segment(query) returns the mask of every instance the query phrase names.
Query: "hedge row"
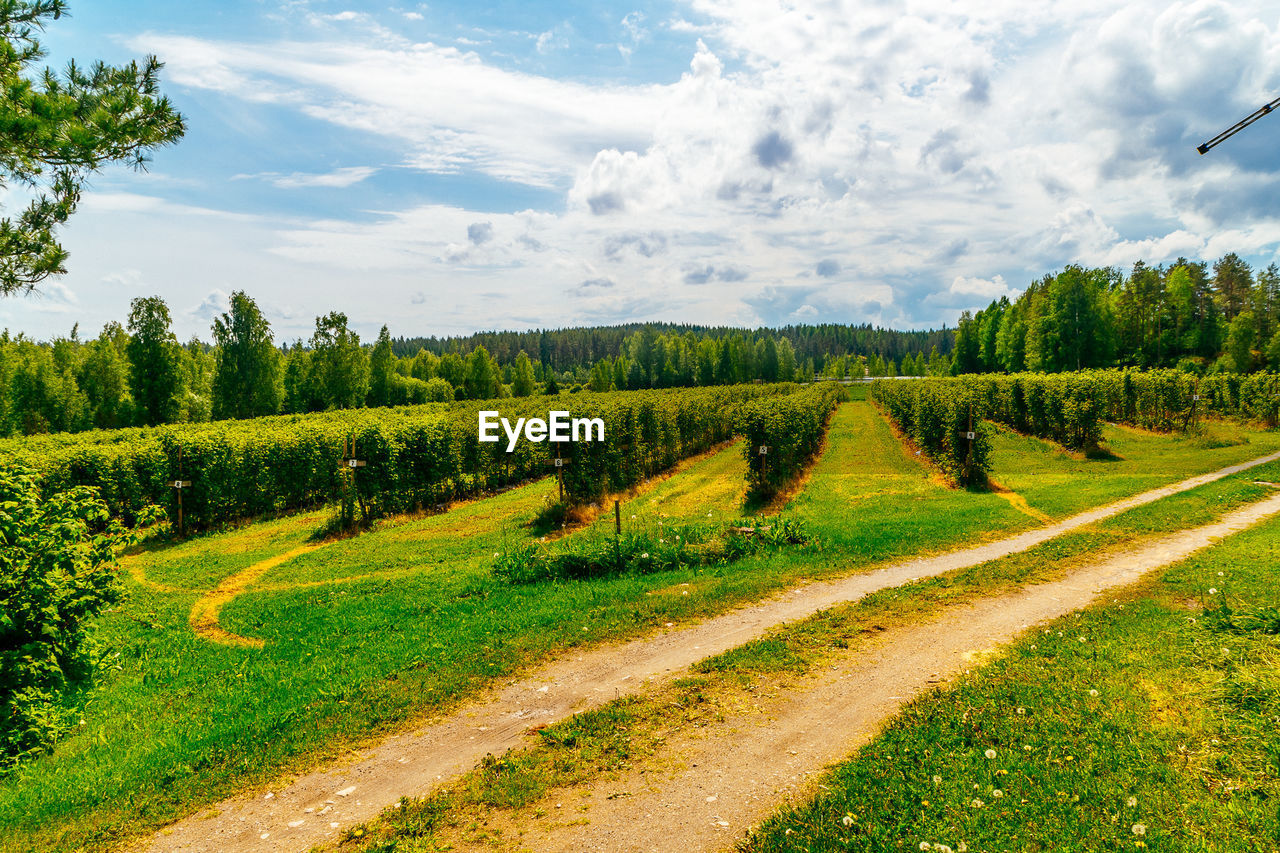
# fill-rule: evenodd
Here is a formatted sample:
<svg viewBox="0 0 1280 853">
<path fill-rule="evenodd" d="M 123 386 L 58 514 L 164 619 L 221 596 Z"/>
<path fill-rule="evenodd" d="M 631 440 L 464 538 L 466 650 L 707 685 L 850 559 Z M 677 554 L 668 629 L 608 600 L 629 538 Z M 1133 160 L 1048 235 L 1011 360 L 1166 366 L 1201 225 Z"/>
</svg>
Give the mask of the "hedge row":
<svg viewBox="0 0 1280 853">
<path fill-rule="evenodd" d="M 746 407 L 741 416 L 739 431 L 746 439 L 744 450 L 748 463 L 748 500 L 763 500 L 774 496 L 797 476 L 808 462 L 818 451 L 837 403 L 846 397 L 844 387 L 833 384 L 825 384 L 788 396 L 757 400 Z"/>
<path fill-rule="evenodd" d="M 1018 374 L 999 376 L 964 376 L 953 380 L 971 391 L 978 404 L 977 416 L 1001 423 L 1021 433 L 1049 439 L 1072 449 L 1091 450 L 1101 441 L 1105 400 L 1100 393 L 1100 374 L 1084 372 L 1056 374 Z"/>
<path fill-rule="evenodd" d="M 46 494 L 85 484 L 98 488 L 112 515 L 131 523 L 150 504 L 176 510 L 175 479 L 192 482 L 182 495 L 185 524 L 193 529 L 323 504 L 342 493 L 342 462 L 351 452 L 367 464 L 354 472 L 358 493 L 375 514 L 413 510 L 549 474 L 548 462 L 557 447 L 571 460 L 564 473 L 569 500 L 579 502 L 628 486 L 734 434 L 737 414 L 750 399 L 793 392 L 794 385 L 747 385 L 703 389 L 582 394 L 554 399 L 539 397 L 285 417 L 81 434 L 80 441 L 14 442 L 5 447 L 14 459 L 38 470 Z M 493 408 L 512 421 L 519 417 L 546 417 L 548 410 L 562 407 L 576 415 L 603 418 L 606 442 L 569 445 L 519 441 L 510 454 L 505 440 L 493 443 L 478 441 L 478 411 Z"/>
<path fill-rule="evenodd" d="M 798 390 L 797 385 L 785 383 L 700 388 L 666 392 L 619 392 L 597 395 L 599 402 L 588 409 L 591 416 L 605 420 L 607 441 L 561 444 L 561 452 L 567 460 L 563 470 L 566 499 L 573 504 L 591 503 L 607 494 L 622 491 L 669 468 L 682 459 L 705 450 L 738 434 L 744 410 L 753 401 L 763 399 L 785 399 Z"/>
<path fill-rule="evenodd" d="M 971 485 L 981 482 L 989 468 L 990 441 L 988 428 L 983 421 L 983 398 L 977 386 L 959 379 L 914 379 L 910 380 L 877 380 L 871 384 L 870 395 L 907 437 L 951 478 L 962 485 Z"/>
<path fill-rule="evenodd" d="M 1202 378 L 1181 371 L 1120 369 L 1058 374 L 1017 374 L 1006 376 L 963 376 L 958 381 L 981 386 L 986 402 L 984 415 L 1024 433 L 1052 439 L 1072 448 L 1087 449 L 1101 441 L 1101 425 L 1108 421 L 1159 431 L 1186 431 L 1203 415 L 1261 421 L 1275 427 L 1280 420 L 1280 374 L 1217 374 Z"/>
<path fill-rule="evenodd" d="M 1055 374 L 970 375 L 948 378 L 909 380 L 878 380 L 871 385 L 871 396 L 942 469 L 960 482 L 971 482 L 986 465 L 982 419 L 998 422 L 1024 434 L 1050 439 L 1072 449 L 1089 450 L 1100 443 L 1105 422 L 1123 423 L 1157 431 L 1188 430 L 1203 415 L 1262 421 L 1273 427 L 1280 423 L 1280 374 L 1264 373 L 1247 375 L 1217 374 L 1202 378 L 1182 371 L 1118 369 Z M 970 458 L 967 443 L 958 437 L 968 433 L 970 412 L 975 426 L 975 456 Z"/>
</svg>

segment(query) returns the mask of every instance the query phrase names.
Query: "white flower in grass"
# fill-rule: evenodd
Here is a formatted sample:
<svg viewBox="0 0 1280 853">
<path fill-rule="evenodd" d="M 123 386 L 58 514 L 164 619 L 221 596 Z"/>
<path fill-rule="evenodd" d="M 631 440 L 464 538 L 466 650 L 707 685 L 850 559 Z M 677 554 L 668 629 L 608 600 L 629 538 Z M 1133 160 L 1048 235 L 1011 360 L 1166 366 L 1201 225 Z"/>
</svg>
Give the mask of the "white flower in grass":
<svg viewBox="0 0 1280 853">
<path fill-rule="evenodd" d="M 495 559 L 499 557 L 499 552 L 494 552 L 493 556 Z"/>
<path fill-rule="evenodd" d="M 968 850 L 966 842 L 961 841 L 957 846 L 956 853 L 967 853 Z"/>
<path fill-rule="evenodd" d="M 1099 691 L 1095 689 L 1091 689 L 1089 692 L 1090 696 L 1095 697 L 1099 695 Z"/>
<path fill-rule="evenodd" d="M 982 808 L 985 804 L 983 800 L 975 798 L 971 802 L 971 806 L 974 808 Z"/>
<path fill-rule="evenodd" d="M 1016 713 L 1019 715 L 1025 715 L 1026 711 L 1025 707 L 1020 706 L 1016 708 Z"/>
<path fill-rule="evenodd" d="M 1219 591 L 1215 588 L 1210 587 L 1208 591 L 1209 595 L 1215 595 Z"/>
<path fill-rule="evenodd" d="M 952 849 L 948 845 L 942 844 L 938 844 L 933 848 L 940 853 L 953 853 Z"/>
<path fill-rule="evenodd" d="M 1137 798 L 1131 795 L 1126 801 L 1126 805 L 1131 808 L 1137 806 Z"/>
<path fill-rule="evenodd" d="M 922 841 L 917 848 L 921 851 L 927 851 L 931 849 L 932 845 L 926 841 Z"/>
<path fill-rule="evenodd" d="M 991 796 L 996 799 L 1002 798 L 1004 796 L 1004 792 L 1000 789 L 992 789 Z"/>
<path fill-rule="evenodd" d="M 1138 823 L 1132 825 L 1131 829 L 1134 835 L 1143 836 L 1146 834 L 1147 828 L 1144 824 Z"/>
<path fill-rule="evenodd" d="M 854 821 L 853 815 L 851 813 L 847 813 L 842 819 L 843 825 L 847 827 L 852 825 Z"/>
<path fill-rule="evenodd" d="M 936 785 L 941 783 L 942 779 L 940 775 L 933 775 L 932 778 L 932 782 Z"/>
<path fill-rule="evenodd" d="M 987 749 L 984 754 L 987 759 L 995 759 L 997 754 L 994 749 Z"/>
</svg>

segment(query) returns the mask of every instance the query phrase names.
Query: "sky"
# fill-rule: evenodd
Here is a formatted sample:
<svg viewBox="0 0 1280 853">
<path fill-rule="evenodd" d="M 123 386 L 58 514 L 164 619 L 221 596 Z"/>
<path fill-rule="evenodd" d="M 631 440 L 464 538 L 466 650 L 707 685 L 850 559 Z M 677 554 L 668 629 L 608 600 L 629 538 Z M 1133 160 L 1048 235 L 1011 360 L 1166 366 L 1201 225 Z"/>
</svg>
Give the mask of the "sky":
<svg viewBox="0 0 1280 853">
<path fill-rule="evenodd" d="M 394 337 L 656 321 L 756 327 L 819 322 L 868 323 L 901 329 L 939 327 L 1070 263 L 1122 266 L 1240 254 L 1259 267 L 1280 259 L 1280 118 L 1268 117 L 1203 157 L 1195 146 L 1280 94 L 1280 2 L 1025 2 L 1021 0 L 673 0 L 669 2 L 367 2 L 363 0 L 71 0 L 71 17 L 49 23 L 44 39 L 50 65 L 157 55 L 165 64 L 161 87 L 187 119 L 188 135 L 176 146 L 158 150 L 145 174 L 114 166 L 96 175 L 63 235 L 70 271 L 35 296 L 0 299 L 0 326 L 41 340 L 126 319 L 131 298 L 160 294 L 171 308 L 178 337 L 210 339 L 210 325 L 237 289 L 255 298 L 281 341 L 309 337 L 317 316 L 338 309 L 367 340 L 385 323 Z"/>
</svg>

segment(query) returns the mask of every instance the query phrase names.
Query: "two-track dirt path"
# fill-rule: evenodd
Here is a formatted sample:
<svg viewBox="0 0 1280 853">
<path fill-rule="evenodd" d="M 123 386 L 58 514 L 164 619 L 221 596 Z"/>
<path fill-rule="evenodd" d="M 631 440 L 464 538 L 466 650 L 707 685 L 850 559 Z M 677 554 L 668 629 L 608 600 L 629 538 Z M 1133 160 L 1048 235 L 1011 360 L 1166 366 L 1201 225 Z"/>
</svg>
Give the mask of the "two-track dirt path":
<svg viewBox="0 0 1280 853">
<path fill-rule="evenodd" d="M 811 584 L 698 624 L 619 645 L 606 645 L 546 663 L 524 678 L 497 689 L 443 719 L 393 738 L 341 765 L 305 775 L 266 795 L 235 797 L 177 823 L 140 846 L 148 851 L 262 851 L 303 850 L 337 837 L 341 827 L 370 819 L 403 796 L 422 796 L 450 777 L 473 768 L 486 753 L 499 754 L 524 742 L 525 731 L 640 689 L 644 681 L 670 678 L 702 658 L 736 647 L 776 626 L 914 579 L 942 574 L 1029 549 L 1062 533 L 1280 458 L 1278 453 L 1147 492 L 1004 540 L 933 557 L 912 560 L 838 580 Z M 854 679 L 825 679 L 821 689 L 846 690 L 847 694 L 797 696 L 760 735 L 747 768 L 763 768 L 760 757 L 794 749 L 794 767 L 811 770 L 845 753 L 858 741 L 832 737 L 829 729 L 810 737 L 810 753 L 785 745 L 829 721 L 848 734 L 871 731 L 931 676 L 954 669 L 956 654 L 1011 637 L 1024 625 L 1069 611 L 1088 601 L 1096 588 L 1127 582 L 1141 573 L 1176 560 L 1280 510 L 1279 495 L 1227 515 L 1219 522 L 1162 539 L 1132 554 L 1081 571 L 1065 580 L 967 606 L 973 610 L 953 632 L 916 630 L 903 635 L 901 648 L 882 647 L 882 653 L 849 665 L 883 667 Z M 609 836 L 610 821 L 597 813 L 590 826 L 605 836 L 566 836 L 564 849 L 661 849 L 673 831 L 681 832 L 681 848 L 697 849 L 703 836 L 693 831 L 703 816 L 661 806 L 661 824 L 646 828 L 636 818 L 647 813 L 630 797 L 619 820 L 629 827 L 625 835 Z M 742 777 L 755 780 L 752 792 L 716 800 L 717 819 L 707 830 L 707 844 L 729 844 L 723 824 L 739 828 L 777 803 L 778 780 L 760 771 Z M 967 608 L 947 610 L 948 623 Z M 694 787 L 708 780 L 689 778 L 685 787 Z M 741 805 L 730 813 L 731 800 Z"/>
</svg>

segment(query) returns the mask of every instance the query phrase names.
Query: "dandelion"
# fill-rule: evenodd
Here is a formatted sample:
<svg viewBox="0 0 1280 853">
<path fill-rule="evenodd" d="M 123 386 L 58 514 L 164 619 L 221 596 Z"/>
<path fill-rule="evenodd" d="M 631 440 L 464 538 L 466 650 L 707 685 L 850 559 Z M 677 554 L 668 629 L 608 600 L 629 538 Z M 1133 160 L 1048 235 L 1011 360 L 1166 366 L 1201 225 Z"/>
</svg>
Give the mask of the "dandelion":
<svg viewBox="0 0 1280 853">
<path fill-rule="evenodd" d="M 1136 823 L 1132 825 L 1131 829 L 1134 834 L 1138 836 L 1145 836 L 1147 829 L 1145 825 L 1140 823 Z"/>
<path fill-rule="evenodd" d="M 1032 746 L 1028 744 L 1024 746 L 1024 751 L 1028 752 L 1032 751 Z"/>
<path fill-rule="evenodd" d="M 852 825 L 854 821 L 853 815 L 851 813 L 847 813 L 842 819 L 843 825 L 847 827 Z"/>
<path fill-rule="evenodd" d="M 494 552 L 493 556 L 495 559 L 499 557 L 499 552 Z"/>
<path fill-rule="evenodd" d="M 1131 808 L 1137 806 L 1137 798 L 1131 795 L 1126 801 L 1126 805 Z"/>
<path fill-rule="evenodd" d="M 676 541 L 680 541 L 680 537 L 681 538 L 678 534 L 677 536 L 675 536 Z"/>
<path fill-rule="evenodd" d="M 1089 692 L 1090 696 L 1095 697 L 1099 695 L 1099 691 L 1095 689 L 1091 689 Z"/>
<path fill-rule="evenodd" d="M 1215 588 L 1211 587 L 1208 591 L 1209 595 L 1213 595 L 1217 594 L 1218 590 Z"/>
<path fill-rule="evenodd" d="M 986 759 L 995 759 L 997 754 L 995 750 L 989 748 L 984 752 Z"/>
<path fill-rule="evenodd" d="M 933 775 L 932 778 L 932 782 L 936 785 L 941 783 L 942 779 L 940 775 Z"/>
<path fill-rule="evenodd" d="M 637 517 L 637 515 L 633 514 L 631 515 L 631 519 L 636 519 Z"/>
<path fill-rule="evenodd" d="M 921 851 L 927 851 L 931 849 L 932 845 L 926 841 L 922 841 L 917 848 Z"/>
<path fill-rule="evenodd" d="M 994 799 L 998 799 L 1004 797 L 1004 792 L 1000 789 L 992 789 L 991 795 Z"/>
<path fill-rule="evenodd" d="M 707 517 L 710 518 L 712 517 L 712 512 L 709 511 L 707 514 Z"/>
<path fill-rule="evenodd" d="M 1025 708 L 1020 706 L 1016 708 L 1016 713 L 1019 715 L 1025 715 L 1026 711 L 1026 709 Z"/>
<path fill-rule="evenodd" d="M 971 802 L 971 806 L 974 808 L 980 808 L 985 805 L 984 801 L 978 798 L 974 798 Z"/>
<path fill-rule="evenodd" d="M 1086 638 L 1082 636 L 1078 637 L 1078 639 L 1079 643 L 1083 643 L 1087 642 Z"/>
<path fill-rule="evenodd" d="M 648 559 L 650 555 L 649 554 L 648 552 L 645 552 L 641 554 L 641 558 L 644 559 Z"/>
<path fill-rule="evenodd" d="M 659 542 L 661 543 L 659 544 L 665 544 L 665 539 L 660 538 Z"/>
</svg>

